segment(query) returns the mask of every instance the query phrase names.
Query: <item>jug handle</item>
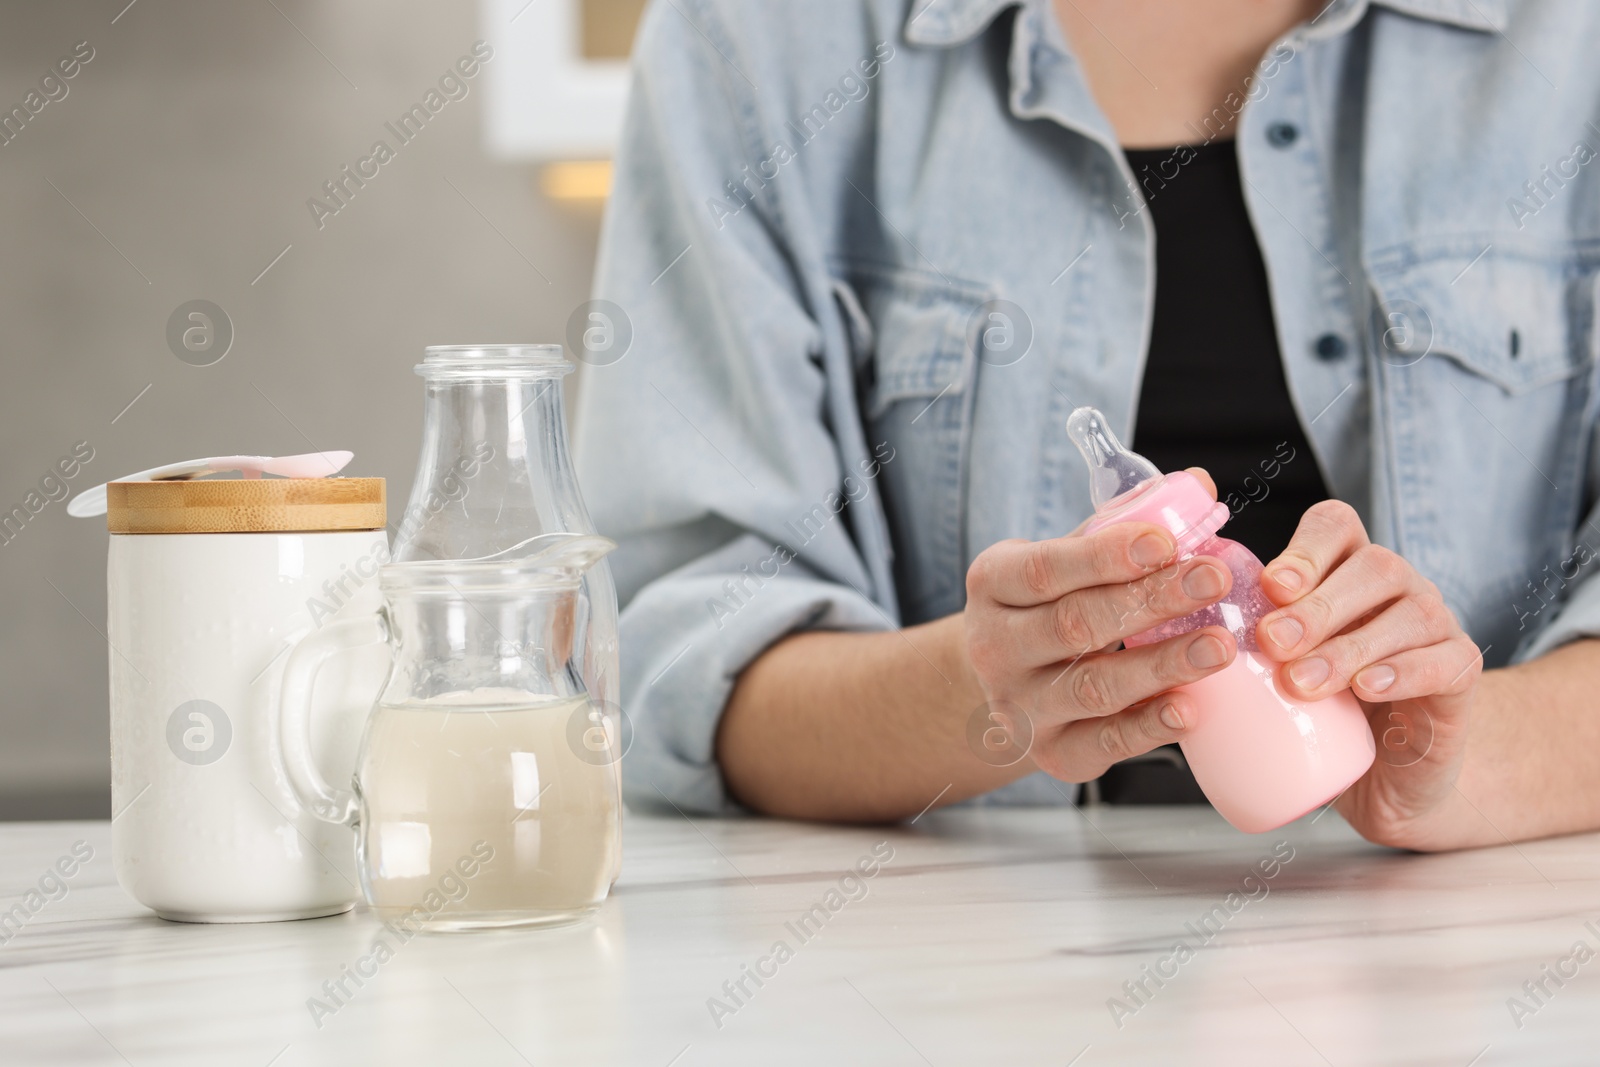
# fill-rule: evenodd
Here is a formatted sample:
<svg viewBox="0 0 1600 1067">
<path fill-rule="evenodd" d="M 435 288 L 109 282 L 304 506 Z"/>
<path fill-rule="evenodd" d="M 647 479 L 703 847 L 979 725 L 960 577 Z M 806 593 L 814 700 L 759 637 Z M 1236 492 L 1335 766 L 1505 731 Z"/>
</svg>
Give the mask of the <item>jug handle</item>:
<svg viewBox="0 0 1600 1067">
<path fill-rule="evenodd" d="M 357 800 L 352 790 L 334 788 L 322 775 L 312 754 L 310 719 L 315 678 L 322 667 L 335 653 L 388 640 L 388 626 L 381 612 L 329 624 L 301 639 L 292 649 L 285 664 L 277 712 L 281 767 L 302 807 L 324 821 L 340 824 L 351 824 L 357 812 Z"/>
</svg>

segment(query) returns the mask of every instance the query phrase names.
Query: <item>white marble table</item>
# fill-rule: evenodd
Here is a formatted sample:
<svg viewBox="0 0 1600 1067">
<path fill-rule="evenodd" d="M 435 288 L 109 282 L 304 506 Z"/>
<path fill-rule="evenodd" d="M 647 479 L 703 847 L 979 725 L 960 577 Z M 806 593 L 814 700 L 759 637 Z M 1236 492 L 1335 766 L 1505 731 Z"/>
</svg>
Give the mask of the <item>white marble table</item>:
<svg viewBox="0 0 1600 1067">
<path fill-rule="evenodd" d="M 1600 910 L 1600 836 L 1584 836 L 1440 857 L 1397 854 L 1361 843 L 1334 814 L 1256 838 L 1235 833 L 1208 810 L 1100 810 L 1012 811 L 930 813 L 910 827 L 841 829 L 779 823 L 630 816 L 624 877 L 594 924 L 562 930 L 415 936 L 331 1014 L 314 1021 L 308 1001 L 370 951 L 384 929 L 365 911 L 325 920 L 241 926 L 181 926 L 153 918 L 115 885 L 106 823 L 0 825 L 0 908 L 8 908 L 80 839 L 95 857 L 0 950 L 0 1064 L 185 1065 L 623 1064 L 659 1067 L 711 1064 L 1334 1064 L 1594 1064 L 1600 1056 Z M 893 856 L 849 898 L 826 895 L 873 848 Z M 817 903 L 839 906 L 814 928 L 794 925 Z M 1274 850 L 1293 859 L 1245 881 Z M 1528 982 L 1543 982 L 1550 996 L 1529 997 Z M 767 972 L 758 988 L 745 968 Z M 780 939 L 792 953 L 769 956 Z"/>
</svg>

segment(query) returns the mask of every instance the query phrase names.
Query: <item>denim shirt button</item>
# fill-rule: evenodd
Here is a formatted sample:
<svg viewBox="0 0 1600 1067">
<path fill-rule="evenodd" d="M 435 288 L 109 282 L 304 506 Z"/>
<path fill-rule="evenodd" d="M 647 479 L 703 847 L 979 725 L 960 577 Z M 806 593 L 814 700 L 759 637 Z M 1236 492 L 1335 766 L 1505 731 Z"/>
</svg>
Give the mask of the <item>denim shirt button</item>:
<svg viewBox="0 0 1600 1067">
<path fill-rule="evenodd" d="M 1347 350 L 1347 344 L 1341 336 L 1333 333 L 1326 333 L 1317 338 L 1313 346 L 1314 353 L 1320 359 L 1327 362 L 1335 361 L 1343 357 Z"/>
<path fill-rule="evenodd" d="M 1287 122 L 1274 122 L 1266 128 L 1266 137 L 1270 144 L 1280 149 L 1289 147 L 1297 140 L 1299 133 L 1297 126 Z"/>
</svg>

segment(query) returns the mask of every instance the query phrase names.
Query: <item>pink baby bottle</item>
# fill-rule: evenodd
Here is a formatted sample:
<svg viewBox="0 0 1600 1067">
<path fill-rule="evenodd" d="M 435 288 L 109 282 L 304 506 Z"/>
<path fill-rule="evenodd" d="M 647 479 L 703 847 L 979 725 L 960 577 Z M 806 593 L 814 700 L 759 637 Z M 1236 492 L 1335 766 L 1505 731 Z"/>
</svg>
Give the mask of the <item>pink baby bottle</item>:
<svg viewBox="0 0 1600 1067">
<path fill-rule="evenodd" d="M 1089 465 L 1095 514 L 1085 533 L 1126 521 L 1161 525 L 1174 535 L 1179 560 L 1203 555 L 1219 560 L 1232 571 L 1232 589 L 1221 602 L 1126 639 L 1131 648 L 1211 626 L 1225 626 L 1237 641 L 1238 654 L 1226 668 L 1181 689 L 1192 695 L 1200 711 L 1180 746 L 1200 787 L 1219 812 L 1237 829 L 1255 834 L 1277 828 L 1334 799 L 1365 773 L 1375 758 L 1375 739 L 1360 704 L 1348 689 L 1318 701 L 1296 701 L 1278 687 L 1278 664 L 1262 654 L 1256 639 L 1257 622 L 1275 608 L 1260 588 L 1263 565 L 1244 545 L 1215 535 L 1231 516 L 1227 505 L 1214 501 L 1201 482 L 1185 471 L 1162 474 L 1146 459 L 1123 448 L 1098 410 L 1081 406 L 1068 418 L 1067 431 Z"/>
</svg>

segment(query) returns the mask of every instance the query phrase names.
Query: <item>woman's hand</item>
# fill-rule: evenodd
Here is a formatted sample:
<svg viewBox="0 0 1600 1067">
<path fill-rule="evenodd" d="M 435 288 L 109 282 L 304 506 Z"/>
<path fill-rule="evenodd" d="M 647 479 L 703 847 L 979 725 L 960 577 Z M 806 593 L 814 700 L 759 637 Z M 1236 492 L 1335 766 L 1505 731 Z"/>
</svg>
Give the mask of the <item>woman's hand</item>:
<svg viewBox="0 0 1600 1067">
<path fill-rule="evenodd" d="M 1482 668 L 1482 657 L 1434 586 L 1397 553 L 1371 543 L 1355 510 L 1341 501 L 1325 501 L 1307 510 L 1285 552 L 1265 567 L 1262 589 L 1279 609 L 1260 620 L 1256 635 L 1264 654 L 1283 663 L 1279 682 L 1291 696 L 1316 700 L 1350 688 L 1365 708 L 1377 739 L 1378 756 L 1371 769 L 1336 802 L 1341 814 L 1368 840 L 1421 849 L 1440 846 L 1464 756 L 1468 720 Z"/>
<path fill-rule="evenodd" d="M 1210 675 L 1232 661 L 1236 650 L 1232 634 L 1217 626 L 1138 648 L 1117 650 L 1122 639 L 1217 602 L 1230 590 L 1231 573 L 1220 561 L 1203 556 L 1176 563 L 1172 535 L 1158 526 L 1128 522 L 1091 534 L 1033 542 L 1014 540 L 997 543 L 978 556 L 968 571 L 965 628 L 968 658 L 986 698 L 987 723 L 1002 725 L 1019 745 L 1029 725 L 1033 763 L 1058 779 L 1079 783 L 1097 777 L 1113 763 L 1181 739 L 1196 713 L 1193 698 L 1170 690 Z"/>
</svg>

